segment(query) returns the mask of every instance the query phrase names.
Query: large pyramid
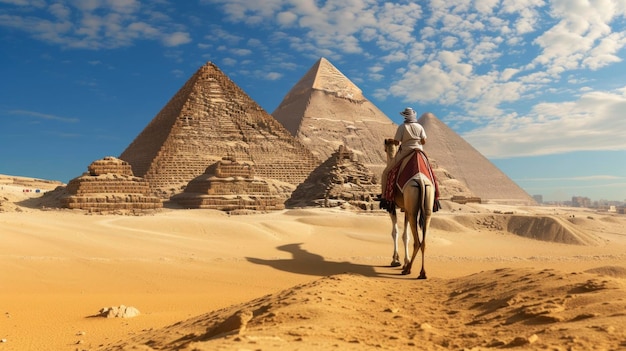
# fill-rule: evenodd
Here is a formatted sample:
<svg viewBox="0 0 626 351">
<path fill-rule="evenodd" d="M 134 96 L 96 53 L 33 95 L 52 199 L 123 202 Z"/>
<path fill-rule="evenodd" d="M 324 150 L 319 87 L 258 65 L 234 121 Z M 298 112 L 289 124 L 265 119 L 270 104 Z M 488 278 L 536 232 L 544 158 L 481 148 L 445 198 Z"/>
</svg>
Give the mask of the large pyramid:
<svg viewBox="0 0 626 351">
<path fill-rule="evenodd" d="M 386 164 L 386 157 L 382 145 L 385 138 L 393 137 L 398 126 L 373 104 L 363 96 L 362 91 L 327 60 L 321 57 L 287 94 L 272 115 L 317 156 L 320 160 L 326 160 L 343 144 L 355 153 L 362 163 L 376 174 L 380 175 Z"/>
<path fill-rule="evenodd" d="M 207 167 L 227 156 L 253 164 L 258 176 L 297 185 L 321 162 L 279 123 L 256 103 L 216 66 L 209 62 L 200 68 L 184 85 L 125 150 L 119 158 L 131 164 L 134 175 L 145 178 L 149 183 L 152 193 L 162 198 L 168 198 L 182 191 L 189 181 L 204 173 Z"/>
<path fill-rule="evenodd" d="M 424 151 L 428 154 L 429 158 L 439 165 L 461 182 L 465 184 L 474 195 L 480 197 L 482 200 L 515 204 L 535 204 L 535 200 L 478 151 L 440 120 L 431 113 L 425 113 L 418 120 L 425 129 L 428 137 L 427 142 L 424 146 Z"/>
</svg>

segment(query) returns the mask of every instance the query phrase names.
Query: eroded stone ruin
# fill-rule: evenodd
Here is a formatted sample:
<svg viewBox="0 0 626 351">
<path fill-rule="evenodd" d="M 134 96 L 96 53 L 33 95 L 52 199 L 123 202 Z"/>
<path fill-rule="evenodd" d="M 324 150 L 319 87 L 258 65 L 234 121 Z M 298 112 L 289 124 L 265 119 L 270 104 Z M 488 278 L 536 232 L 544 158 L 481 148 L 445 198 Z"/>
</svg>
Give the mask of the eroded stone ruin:
<svg viewBox="0 0 626 351">
<path fill-rule="evenodd" d="M 129 210 L 148 210 L 162 208 L 162 200 L 150 195 L 149 183 L 143 178 L 134 176 L 130 164 L 117 158 L 109 156 L 93 162 L 88 166 L 88 171 L 68 183 L 66 190 L 69 195 L 61 199 L 62 205 L 67 208 L 94 211 Z"/>
<path fill-rule="evenodd" d="M 225 210 L 275 210 L 284 208 L 285 196 L 276 191 L 266 180 L 255 176 L 255 166 L 247 162 L 239 162 L 232 157 L 224 157 L 223 159 L 208 167 L 204 173 L 190 181 L 183 193 L 174 196 L 171 200 L 186 208 L 195 208 Z"/>
<path fill-rule="evenodd" d="M 286 203 L 287 207 L 303 207 L 308 206 L 331 207 L 348 205 L 363 210 L 371 210 L 378 209 L 378 203 L 375 199 L 380 190 L 379 177 L 360 162 L 356 154 L 342 144 L 324 163 L 315 169 L 305 181 L 296 188 Z"/>
</svg>

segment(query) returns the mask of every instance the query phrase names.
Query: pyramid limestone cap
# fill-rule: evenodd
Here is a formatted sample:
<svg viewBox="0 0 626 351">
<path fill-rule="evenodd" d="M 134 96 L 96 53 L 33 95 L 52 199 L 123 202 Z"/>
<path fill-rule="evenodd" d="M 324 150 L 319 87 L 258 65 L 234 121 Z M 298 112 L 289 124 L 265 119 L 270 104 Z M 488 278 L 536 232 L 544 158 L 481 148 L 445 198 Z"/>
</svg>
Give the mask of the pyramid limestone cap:
<svg viewBox="0 0 626 351">
<path fill-rule="evenodd" d="M 349 147 L 357 158 L 378 175 L 386 166 L 386 157 L 380 146 L 381 141 L 394 135 L 398 126 L 363 95 L 362 91 L 327 60 L 320 57 L 284 98 L 272 114 L 289 132 L 300 140 L 321 160 L 328 159 L 342 144 Z"/>
<path fill-rule="evenodd" d="M 311 89 L 324 91 L 332 94 L 338 97 L 356 101 L 360 101 L 365 99 L 360 88 L 359 88 L 326 59 L 322 57 L 319 59 L 290 91 L 284 99 L 289 101 L 290 97 L 299 95 Z"/>
</svg>

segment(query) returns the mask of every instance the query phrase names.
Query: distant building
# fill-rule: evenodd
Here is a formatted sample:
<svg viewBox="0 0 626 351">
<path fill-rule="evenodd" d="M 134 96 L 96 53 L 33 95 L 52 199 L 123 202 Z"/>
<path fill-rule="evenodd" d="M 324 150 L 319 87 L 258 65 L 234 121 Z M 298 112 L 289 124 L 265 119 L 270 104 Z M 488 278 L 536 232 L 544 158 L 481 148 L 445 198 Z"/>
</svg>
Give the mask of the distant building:
<svg viewBox="0 0 626 351">
<path fill-rule="evenodd" d="M 542 204 L 543 202 L 543 196 L 539 194 L 538 195 L 534 195 L 532 196 L 535 201 L 539 204 Z"/>
<path fill-rule="evenodd" d="M 586 197 L 577 196 L 573 196 L 572 199 L 572 207 L 576 207 L 589 208 L 591 207 L 591 202 L 590 198 Z"/>
</svg>

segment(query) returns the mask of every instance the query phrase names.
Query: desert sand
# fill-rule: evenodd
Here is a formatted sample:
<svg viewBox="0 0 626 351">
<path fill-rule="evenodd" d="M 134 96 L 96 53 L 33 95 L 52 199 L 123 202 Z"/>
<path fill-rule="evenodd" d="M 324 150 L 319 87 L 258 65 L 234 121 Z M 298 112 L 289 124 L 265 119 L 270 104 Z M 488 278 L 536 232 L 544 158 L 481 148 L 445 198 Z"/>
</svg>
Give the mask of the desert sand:
<svg viewBox="0 0 626 351">
<path fill-rule="evenodd" d="M 357 212 L 350 209 L 291 209 L 259 214 L 229 215 L 220 211 L 167 208 L 141 215 L 91 214 L 76 210 L 50 209 L 33 193 L 23 193 L 19 186 L 3 185 L 0 200 L 0 351 L 51 350 L 398 350 L 476 350 L 499 349 L 542 350 L 626 350 L 626 216 L 571 208 L 506 206 L 490 204 L 461 205 L 448 202 L 434 216 L 427 239 L 426 260 L 427 281 L 415 279 L 420 269 L 417 261 L 410 276 L 400 275 L 401 269 L 389 267 L 393 250 L 387 214 Z M 141 314 L 131 318 L 105 318 L 98 315 L 101 308 L 122 305 L 135 307 Z"/>
</svg>

